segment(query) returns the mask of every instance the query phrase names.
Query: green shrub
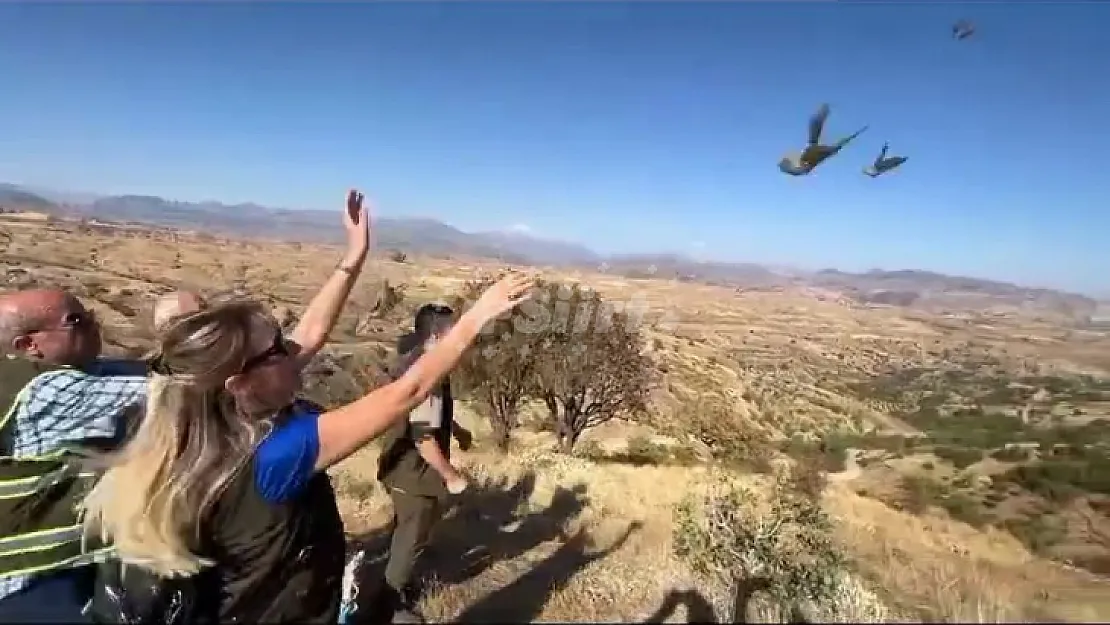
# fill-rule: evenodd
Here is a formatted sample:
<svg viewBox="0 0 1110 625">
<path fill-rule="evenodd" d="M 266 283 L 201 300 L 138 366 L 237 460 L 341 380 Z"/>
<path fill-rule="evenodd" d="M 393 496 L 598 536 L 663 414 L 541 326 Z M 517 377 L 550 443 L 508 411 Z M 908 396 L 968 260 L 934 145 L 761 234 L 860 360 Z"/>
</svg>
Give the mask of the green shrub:
<svg viewBox="0 0 1110 625">
<path fill-rule="evenodd" d="M 991 457 L 1002 462 L 1021 462 L 1029 460 L 1030 456 L 1030 450 L 1018 447 L 1003 447 L 991 453 Z"/>
<path fill-rule="evenodd" d="M 956 469 L 963 469 L 983 459 L 983 451 L 979 449 L 973 449 L 965 447 L 951 446 L 938 446 L 932 451 L 935 455 L 953 464 Z"/>
<path fill-rule="evenodd" d="M 1066 530 L 1062 521 L 1059 517 L 1048 515 L 1037 515 L 1039 516 L 1008 519 L 1001 525 L 1035 554 L 1042 554 L 1048 549 L 1062 541 L 1066 535 Z"/>
<path fill-rule="evenodd" d="M 847 560 L 834 538 L 832 521 L 822 510 L 817 499 L 797 490 L 798 477 L 792 471 L 778 475 L 769 501 L 748 488 L 723 481 L 716 483 L 708 496 L 687 498 L 675 511 L 674 552 L 702 577 L 724 588 L 737 588 L 741 582 L 757 579 L 767 581 L 767 590 L 780 604 L 794 606 L 806 600 L 825 605 L 835 601 L 844 582 Z M 762 501 L 768 504 L 765 508 L 757 504 Z"/>
<path fill-rule="evenodd" d="M 902 495 L 899 502 L 904 510 L 916 515 L 924 514 L 931 507 L 938 507 L 946 510 L 951 517 L 976 527 L 986 524 L 988 520 L 984 514 L 978 501 L 963 493 L 954 490 L 949 486 L 927 476 L 908 475 L 902 478 Z"/>
<path fill-rule="evenodd" d="M 1110 494 L 1110 458 L 1098 455 L 1091 455 L 1080 460 L 1069 458 L 1045 458 L 1036 463 L 1015 467 L 1003 475 L 1003 479 L 1017 484 L 1052 501 L 1068 501 L 1083 493 Z"/>
</svg>

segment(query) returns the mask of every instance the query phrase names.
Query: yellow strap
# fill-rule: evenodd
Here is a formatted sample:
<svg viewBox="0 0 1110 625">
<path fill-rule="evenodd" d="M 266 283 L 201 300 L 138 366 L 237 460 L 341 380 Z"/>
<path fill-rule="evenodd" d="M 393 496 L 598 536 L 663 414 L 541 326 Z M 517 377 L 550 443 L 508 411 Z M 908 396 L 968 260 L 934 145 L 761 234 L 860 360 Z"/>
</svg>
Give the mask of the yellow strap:
<svg viewBox="0 0 1110 625">
<path fill-rule="evenodd" d="M 15 577 L 25 576 L 63 568 L 73 568 L 107 561 L 114 553 L 113 547 L 105 547 L 90 552 L 79 554 L 54 563 L 35 566 L 8 572 L 0 572 L 0 580 Z"/>
</svg>

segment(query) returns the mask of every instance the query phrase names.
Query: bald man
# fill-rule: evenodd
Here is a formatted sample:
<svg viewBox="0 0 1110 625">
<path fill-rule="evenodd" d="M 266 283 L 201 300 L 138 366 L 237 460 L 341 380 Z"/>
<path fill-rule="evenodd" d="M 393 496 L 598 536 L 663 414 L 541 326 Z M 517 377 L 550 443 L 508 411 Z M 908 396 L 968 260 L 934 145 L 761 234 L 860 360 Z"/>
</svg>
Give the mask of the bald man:
<svg viewBox="0 0 1110 625">
<path fill-rule="evenodd" d="M 155 330 L 161 329 L 175 317 L 191 313 L 206 307 L 206 302 L 198 293 L 187 290 L 178 290 L 158 296 L 154 306 L 153 322 Z"/>
<path fill-rule="evenodd" d="M 0 297 L 0 350 L 46 364 L 82 367 L 92 364 L 99 357 L 102 345 L 99 325 L 95 317 L 76 297 L 59 289 L 35 289 L 10 293 Z"/>
<path fill-rule="evenodd" d="M 33 289 L 0 295 L 0 406 L 0 455 L 19 458 L 37 457 L 76 447 L 104 448 L 120 442 L 145 395 L 146 369 L 143 363 L 100 359 L 101 345 L 100 327 L 94 314 L 73 295 L 59 289 Z M 0 579 L 0 622 L 79 622 L 92 575 L 90 567 L 70 568 L 57 562 L 48 569 L 32 575 L 13 575 Z"/>
</svg>

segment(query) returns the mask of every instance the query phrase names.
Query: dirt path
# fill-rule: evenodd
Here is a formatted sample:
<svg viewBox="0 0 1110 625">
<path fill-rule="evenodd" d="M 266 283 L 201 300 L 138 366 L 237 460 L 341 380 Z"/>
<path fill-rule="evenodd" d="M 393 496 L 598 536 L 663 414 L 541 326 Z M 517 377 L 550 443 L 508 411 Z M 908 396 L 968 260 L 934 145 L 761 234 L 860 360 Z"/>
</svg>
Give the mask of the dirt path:
<svg viewBox="0 0 1110 625">
<path fill-rule="evenodd" d="M 844 471 L 828 474 L 828 480 L 831 482 L 848 482 L 857 479 L 862 473 L 862 469 L 858 463 L 858 458 L 862 450 L 850 448 L 846 450 L 846 467 Z"/>
</svg>

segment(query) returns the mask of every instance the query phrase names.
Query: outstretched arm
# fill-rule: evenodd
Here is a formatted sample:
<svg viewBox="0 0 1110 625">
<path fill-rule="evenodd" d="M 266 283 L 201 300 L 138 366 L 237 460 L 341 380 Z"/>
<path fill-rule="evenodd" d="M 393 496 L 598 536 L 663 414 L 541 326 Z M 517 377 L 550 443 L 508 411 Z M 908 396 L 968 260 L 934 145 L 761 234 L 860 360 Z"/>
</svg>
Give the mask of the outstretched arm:
<svg viewBox="0 0 1110 625">
<path fill-rule="evenodd" d="M 311 302 L 289 338 L 295 344 L 296 364 L 299 368 L 305 367 L 324 345 L 340 314 L 361 271 L 369 250 L 369 214 L 363 206 L 363 195 L 353 190 L 348 195 L 346 208 L 344 212 L 344 225 L 347 231 L 347 251 L 341 263 Z"/>
<path fill-rule="evenodd" d="M 398 380 L 377 389 L 361 399 L 320 416 L 317 423 L 319 439 L 315 468 L 322 470 L 342 460 L 374 439 L 424 401 L 448 372 L 454 368 L 487 322 L 525 300 L 532 283 L 530 279 L 519 276 L 509 276 L 489 288 L 474 306 L 463 315 L 447 334 L 413 364 Z"/>
</svg>

